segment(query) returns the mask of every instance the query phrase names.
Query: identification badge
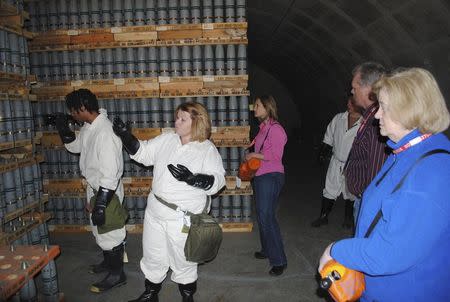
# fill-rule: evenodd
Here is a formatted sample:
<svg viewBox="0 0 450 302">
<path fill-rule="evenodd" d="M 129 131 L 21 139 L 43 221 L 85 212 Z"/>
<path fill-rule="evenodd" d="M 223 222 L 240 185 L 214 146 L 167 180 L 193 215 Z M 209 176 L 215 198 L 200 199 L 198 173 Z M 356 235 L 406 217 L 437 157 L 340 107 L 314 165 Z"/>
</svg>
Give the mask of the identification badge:
<svg viewBox="0 0 450 302">
<path fill-rule="evenodd" d="M 190 228 L 190 217 L 185 215 L 183 217 L 183 226 L 181 232 L 184 233 L 188 233 Z"/>
</svg>

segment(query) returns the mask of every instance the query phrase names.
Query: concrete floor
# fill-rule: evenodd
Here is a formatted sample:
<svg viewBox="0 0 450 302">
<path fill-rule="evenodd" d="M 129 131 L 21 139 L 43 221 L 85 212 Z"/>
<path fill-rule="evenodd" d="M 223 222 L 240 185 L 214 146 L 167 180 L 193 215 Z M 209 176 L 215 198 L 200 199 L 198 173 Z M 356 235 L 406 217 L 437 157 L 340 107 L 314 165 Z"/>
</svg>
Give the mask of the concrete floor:
<svg viewBox="0 0 450 302">
<path fill-rule="evenodd" d="M 316 229 L 310 227 L 310 222 L 319 215 L 321 192 L 326 170 L 316 164 L 314 150 L 289 145 L 286 150 L 286 184 L 281 195 L 279 212 L 278 214 L 288 260 L 288 267 L 284 274 L 278 277 L 273 277 L 268 274 L 270 267 L 266 260 L 256 260 L 252 254 L 260 248 L 258 231 L 256 220 L 252 233 L 225 233 L 223 242 L 217 258 L 212 262 L 199 267 L 198 291 L 195 296 L 195 302 L 214 302 L 231 301 L 235 302 L 262 301 L 290 302 L 307 301 L 325 301 L 329 299 L 324 293 L 318 290 L 316 271 L 318 260 L 324 248 L 334 240 L 350 236 L 350 231 L 341 228 L 344 209 L 343 203 L 338 201 L 331 215 L 329 225 Z M 129 235 L 127 251 L 130 262 L 124 266 L 128 281 L 126 285 L 102 294 L 89 293 L 89 285 L 101 277 L 88 274 L 88 265 L 101 261 L 101 252 L 94 242 L 91 234 L 87 233 L 79 234 L 50 234 L 52 243 L 60 245 L 61 253 L 56 262 L 59 278 L 59 285 L 68 302 L 81 302 L 126 301 L 137 298 L 144 289 L 144 278 L 139 267 L 139 261 L 142 255 L 141 234 Z M 181 301 L 177 286 L 167 277 L 160 293 L 160 301 Z"/>
</svg>

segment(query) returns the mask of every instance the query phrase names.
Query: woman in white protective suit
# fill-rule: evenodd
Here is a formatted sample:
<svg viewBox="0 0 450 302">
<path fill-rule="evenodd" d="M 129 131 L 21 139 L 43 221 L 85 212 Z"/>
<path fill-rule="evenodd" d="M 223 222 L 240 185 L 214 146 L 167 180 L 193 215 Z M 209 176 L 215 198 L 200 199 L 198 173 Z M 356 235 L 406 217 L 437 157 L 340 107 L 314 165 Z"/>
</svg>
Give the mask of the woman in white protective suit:
<svg viewBox="0 0 450 302">
<path fill-rule="evenodd" d="M 225 184 L 224 171 L 221 158 L 216 147 L 209 139 L 211 131 L 211 122 L 205 107 L 199 103 L 187 102 L 179 105 L 175 112 L 175 133 L 164 133 L 147 141 L 140 141 L 132 135 L 130 131 L 120 119 L 114 120 L 113 130 L 122 140 L 124 146 L 132 159 L 147 166 L 154 166 L 153 174 L 152 191 L 148 197 L 144 220 L 143 241 L 143 257 L 139 265 L 145 276 L 145 292 L 134 302 L 153 302 L 158 301 L 158 294 L 169 269 L 172 270 L 171 279 L 178 284 L 183 302 L 193 301 L 193 296 L 196 290 L 197 270 L 197 263 L 187 261 L 184 252 L 184 247 L 187 237 L 187 233 L 182 231 L 187 217 L 182 211 L 187 211 L 197 214 L 202 212 L 208 196 L 218 192 Z M 162 200 L 178 205 L 181 211 L 174 210 L 161 203 L 155 196 Z"/>
</svg>

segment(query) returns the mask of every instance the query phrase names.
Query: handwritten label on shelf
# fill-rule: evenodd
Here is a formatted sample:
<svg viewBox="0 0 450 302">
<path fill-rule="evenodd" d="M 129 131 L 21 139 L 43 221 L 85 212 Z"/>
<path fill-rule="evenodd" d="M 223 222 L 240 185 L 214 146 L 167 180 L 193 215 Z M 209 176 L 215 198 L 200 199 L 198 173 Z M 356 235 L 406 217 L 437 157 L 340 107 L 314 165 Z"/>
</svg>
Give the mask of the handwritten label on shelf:
<svg viewBox="0 0 450 302">
<path fill-rule="evenodd" d="M 203 81 L 206 82 L 214 82 L 215 80 L 214 76 L 212 75 L 204 75 L 203 77 Z"/>
<path fill-rule="evenodd" d="M 214 28 L 214 24 L 212 23 L 206 23 L 202 24 L 202 29 L 209 30 L 215 29 Z"/>
<path fill-rule="evenodd" d="M 111 33 L 122 33 L 122 31 L 123 31 L 121 27 L 112 27 L 111 29 Z"/>
<path fill-rule="evenodd" d="M 114 85 L 123 85 L 125 84 L 125 80 L 124 78 L 120 78 L 118 79 L 114 79 Z"/>
<path fill-rule="evenodd" d="M 77 30 L 68 30 L 67 33 L 67 35 L 72 36 L 79 35 L 79 31 Z"/>
<path fill-rule="evenodd" d="M 159 76 L 158 79 L 159 83 L 169 83 L 171 79 L 170 78 L 169 76 Z"/>
<path fill-rule="evenodd" d="M 164 128 L 162 128 L 161 131 L 163 134 L 166 133 L 174 133 L 175 131 L 175 129 L 174 128 L 166 127 Z"/>
</svg>

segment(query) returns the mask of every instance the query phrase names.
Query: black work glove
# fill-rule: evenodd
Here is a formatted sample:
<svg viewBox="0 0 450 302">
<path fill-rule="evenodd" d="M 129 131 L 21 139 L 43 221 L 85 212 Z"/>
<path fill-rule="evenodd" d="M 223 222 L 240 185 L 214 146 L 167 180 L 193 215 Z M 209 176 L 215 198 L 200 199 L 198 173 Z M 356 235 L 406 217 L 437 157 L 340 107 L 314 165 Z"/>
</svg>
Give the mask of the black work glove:
<svg viewBox="0 0 450 302">
<path fill-rule="evenodd" d="M 319 149 L 318 160 L 319 164 L 323 165 L 330 161 L 332 154 L 332 146 L 322 142 L 322 143 Z"/>
<path fill-rule="evenodd" d="M 186 182 L 188 185 L 206 190 L 209 190 L 212 186 L 214 182 L 214 176 L 205 174 L 193 174 L 188 168 L 183 165 L 177 164 L 177 167 L 171 164 L 167 166 L 171 173 L 177 180 Z"/>
<path fill-rule="evenodd" d="M 106 217 L 105 216 L 106 208 L 113 197 L 115 190 L 111 190 L 101 187 L 100 186 L 97 194 L 96 197 L 95 205 L 92 211 L 92 215 L 91 217 L 93 224 L 93 225 L 100 226 L 104 225 Z"/>
<path fill-rule="evenodd" d="M 138 139 L 131 133 L 131 129 L 119 118 L 121 117 L 116 117 L 113 122 L 113 130 L 116 135 L 121 139 L 124 147 L 130 155 L 132 155 L 136 154 L 140 147 L 140 144 Z"/>
<path fill-rule="evenodd" d="M 68 115 L 63 113 L 56 113 L 55 116 L 55 126 L 58 132 L 63 143 L 66 144 L 70 143 L 74 141 L 76 137 L 74 132 L 70 129 L 69 124 Z"/>
</svg>

